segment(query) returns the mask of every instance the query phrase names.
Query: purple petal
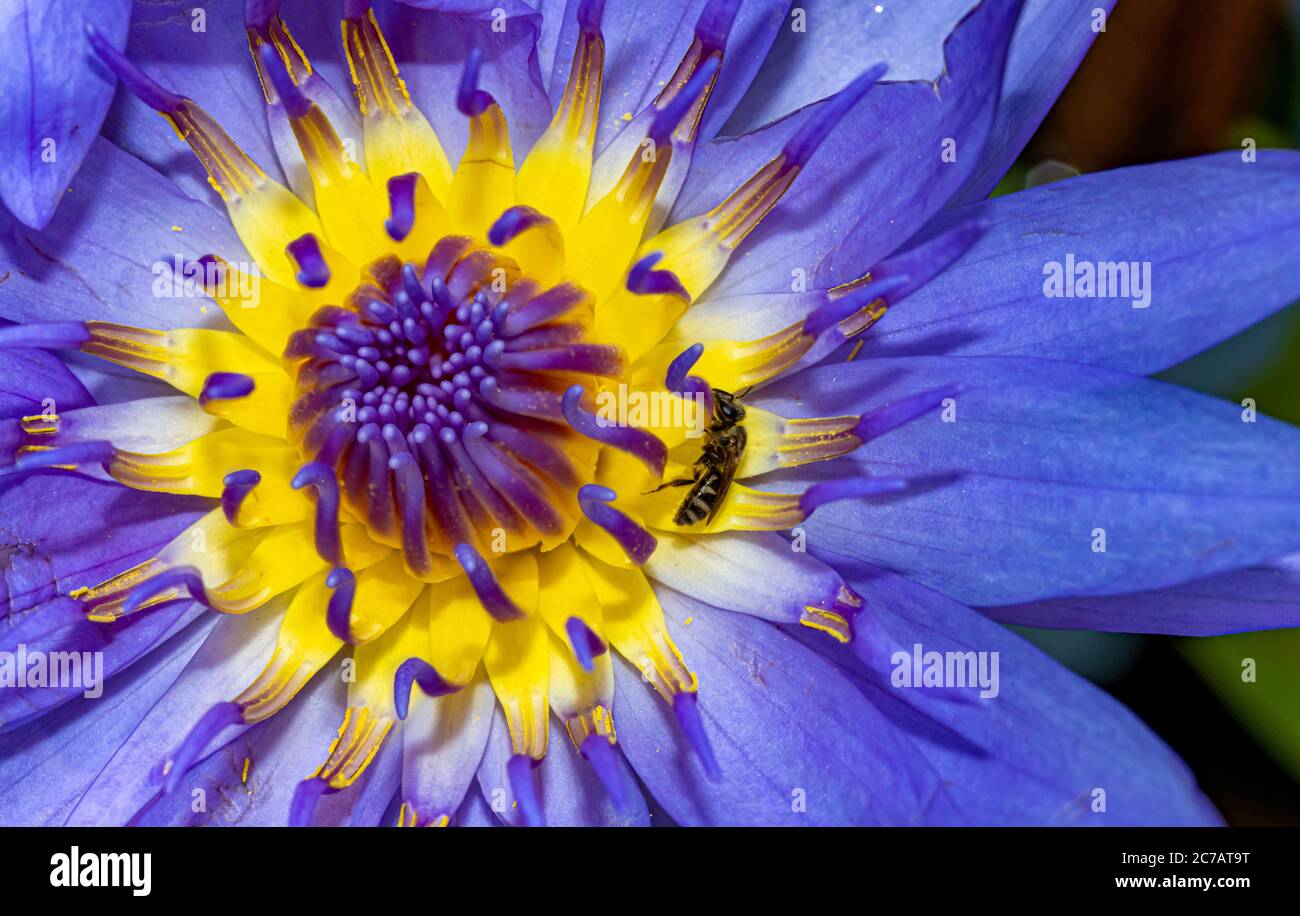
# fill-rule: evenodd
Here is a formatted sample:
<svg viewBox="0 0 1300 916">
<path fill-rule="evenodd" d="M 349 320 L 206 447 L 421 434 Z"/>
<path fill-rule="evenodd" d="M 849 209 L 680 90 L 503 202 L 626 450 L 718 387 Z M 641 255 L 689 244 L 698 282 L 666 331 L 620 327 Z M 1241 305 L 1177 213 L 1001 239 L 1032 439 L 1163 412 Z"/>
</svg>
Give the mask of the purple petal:
<svg viewBox="0 0 1300 916">
<path fill-rule="evenodd" d="M 413 692 L 409 712 L 404 725 L 404 740 L 401 782 L 401 802 L 406 804 L 406 822 L 415 817 L 416 825 L 426 825 L 443 816 L 452 816 L 460 806 L 480 764 L 491 726 L 494 695 L 486 679 L 481 679 L 453 695 L 431 699 L 419 691 Z"/>
<path fill-rule="evenodd" d="M 997 696 L 968 703 L 932 702 L 925 688 L 905 688 L 858 680 L 867 697 L 890 719 L 892 729 L 907 737 L 919 754 L 913 765 L 929 764 L 944 783 L 944 805 L 936 804 L 922 822 L 982 825 L 1218 825 L 1221 819 L 1196 786 L 1193 775 L 1177 756 L 1127 709 L 1014 634 L 968 608 L 895 575 L 860 564 L 840 568 L 869 603 L 878 622 L 899 645 L 937 652 L 986 652 L 986 675 L 997 657 Z M 823 639 L 809 644 L 840 659 L 846 652 Z M 1103 790 L 1105 810 L 1098 810 L 1097 789 Z"/>
<path fill-rule="evenodd" d="M 5 251 L 11 276 L 0 288 L 0 317 L 16 321 L 86 320 L 95 319 L 155 328 L 199 327 L 225 321 L 210 299 L 200 294 L 186 294 L 180 278 L 173 281 L 173 271 L 209 253 L 234 261 L 250 260 L 224 213 L 187 197 L 162 175 L 101 138 L 93 144 L 65 202 L 43 233 L 37 233 L 0 214 L 0 245 Z"/>
<path fill-rule="evenodd" d="M 792 285 L 802 277 L 808 287 L 822 290 L 857 279 L 921 228 L 946 202 L 976 164 L 994 113 L 1003 60 L 1021 0 L 986 0 L 952 34 L 946 44 L 948 73 L 939 83 L 887 82 L 877 85 L 843 119 L 765 221 L 746 239 L 723 273 L 692 308 L 681 331 L 688 340 L 702 337 L 697 328 L 720 320 L 748 321 L 746 340 L 803 318 L 769 312 L 772 326 L 757 326 L 747 315 L 755 295 L 797 298 Z M 707 212 L 764 165 L 827 101 L 807 107 L 772 125 L 737 138 L 714 141 L 697 150 L 692 171 L 667 223 Z M 945 161 L 945 144 L 955 143 L 955 161 Z M 863 70 L 875 61 L 862 61 Z"/>
<path fill-rule="evenodd" d="M 862 0 L 814 0 L 793 5 L 804 12 L 801 31 L 794 31 L 796 11 L 791 10 L 756 78 L 725 129 L 730 136 L 749 131 L 839 91 L 861 72 L 866 63 L 882 62 L 888 65 L 891 80 L 936 80 L 944 70 L 943 41 L 979 0 L 928 0 L 918 3 L 867 3 Z"/>
<path fill-rule="evenodd" d="M 1257 162 L 1245 163 L 1233 152 L 1078 177 L 945 213 L 924 231 L 937 234 L 966 219 L 985 221 L 988 230 L 951 268 L 913 295 L 869 334 L 860 356 L 933 354 L 1042 356 L 1145 374 L 1164 369 L 1233 335 L 1300 296 L 1300 274 L 1294 267 L 1300 252 L 1300 152 L 1260 150 Z M 1098 263 L 1122 264 L 1128 282 L 1111 286 L 1102 297 L 1048 297 L 1053 271 L 1064 279 Z M 1083 291 L 1077 282 L 1061 289 Z"/>
<path fill-rule="evenodd" d="M 97 777 L 142 718 L 172 684 L 201 645 L 215 620 L 210 618 L 192 626 L 149 654 L 140 664 L 104 685 L 102 697 L 77 699 L 52 714 L 0 736 L 0 824 L 7 826 L 61 826 L 87 787 Z"/>
<path fill-rule="evenodd" d="M 0 95 L 0 122 L 7 126 L 0 139 L 0 195 L 18 221 L 40 230 L 51 220 L 58 202 L 81 164 L 107 113 L 115 84 L 113 76 L 98 61 L 85 42 L 84 26 L 90 22 L 116 47 L 122 47 L 133 5 L 127 0 L 111 0 L 87 5 L 59 3 L 54 0 L 17 0 L 4 10 L 4 27 L 0 29 L 0 59 L 6 72 L 0 82 L 6 87 Z"/>
<path fill-rule="evenodd" d="M 275 600 L 246 615 L 210 616 L 215 625 L 186 667 L 144 715 L 91 784 L 68 818 L 67 825 L 110 826 L 124 825 L 162 791 L 164 777 L 161 768 L 196 722 L 216 703 L 234 698 L 256 678 L 275 646 L 278 627 L 287 603 Z M 197 758 L 199 763 L 247 730 L 247 725 L 224 729 Z M 182 775 L 178 794 L 188 800 L 197 783 L 192 772 Z"/>
<path fill-rule="evenodd" d="M 1204 636 L 1300 626 L 1300 554 L 1292 554 L 1264 565 L 1229 571 L 1182 584 L 1151 591 L 1121 595 L 1062 598 L 1026 604 L 981 609 L 988 616 L 1004 622 L 1039 627 Z"/>
<path fill-rule="evenodd" d="M 658 697 L 632 666 L 616 658 L 619 704 L 617 723 L 621 746 L 641 781 L 674 820 L 681 824 L 780 825 L 906 824 L 919 822 L 942 789 L 929 765 L 917 761 L 910 740 L 898 733 L 836 666 L 762 620 L 717 610 L 666 588 L 657 588 L 671 635 L 700 681 L 698 706 L 707 737 L 718 758 L 720 777 L 710 781 L 678 728 L 671 708 Z"/>
<path fill-rule="evenodd" d="M 858 413 L 958 380 L 965 390 L 953 400 L 949 423 L 941 410 L 896 429 L 840 460 L 779 473 L 761 483 L 781 491 L 847 475 L 891 475 L 912 480 L 909 491 L 890 501 L 840 502 L 824 507 L 804 524 L 810 545 L 894 569 L 965 602 L 978 605 L 1010 604 L 1069 594 L 1104 594 L 1153 589 L 1268 560 L 1300 547 L 1300 430 L 1261 415 L 1256 422 L 1243 422 L 1243 408 L 1166 384 L 1082 365 L 1030 359 L 916 357 L 821 366 L 767 388 L 754 403 L 785 415 Z"/>
<path fill-rule="evenodd" d="M 1079 66 L 1098 34 L 1095 27 L 1099 10 L 1108 19 L 1116 0 L 1027 0 L 1009 50 L 997 114 L 980 165 L 954 199 L 954 204 L 979 200 L 987 196 L 1006 173 L 1034 134 Z"/>
</svg>

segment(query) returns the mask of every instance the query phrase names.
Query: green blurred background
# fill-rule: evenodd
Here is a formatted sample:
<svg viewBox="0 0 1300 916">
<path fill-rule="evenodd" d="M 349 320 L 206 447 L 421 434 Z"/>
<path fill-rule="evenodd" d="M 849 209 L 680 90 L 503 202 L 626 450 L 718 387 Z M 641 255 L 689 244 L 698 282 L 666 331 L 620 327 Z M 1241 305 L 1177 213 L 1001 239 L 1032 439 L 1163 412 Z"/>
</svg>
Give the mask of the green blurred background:
<svg viewBox="0 0 1300 916">
<path fill-rule="evenodd" d="M 1010 191 L 1072 175 L 1241 147 L 1244 138 L 1254 138 L 1260 147 L 1300 147 L 1300 0 L 1118 0 L 1116 9 L 1075 78 L 999 191 Z M 1262 826 L 1300 825 L 1300 630 L 1281 630 L 1213 638 L 1183 639 L 1018 628 L 1028 638 L 1126 703 L 1185 759 L 1230 824 Z M 1252 396 L 1260 411 L 1300 425 L 1300 306 L 1299 302 L 1239 336 L 1161 375 L 1166 380 L 1238 402 Z M 1242 659 L 1256 659 L 1257 682 L 1242 683 Z"/>
</svg>

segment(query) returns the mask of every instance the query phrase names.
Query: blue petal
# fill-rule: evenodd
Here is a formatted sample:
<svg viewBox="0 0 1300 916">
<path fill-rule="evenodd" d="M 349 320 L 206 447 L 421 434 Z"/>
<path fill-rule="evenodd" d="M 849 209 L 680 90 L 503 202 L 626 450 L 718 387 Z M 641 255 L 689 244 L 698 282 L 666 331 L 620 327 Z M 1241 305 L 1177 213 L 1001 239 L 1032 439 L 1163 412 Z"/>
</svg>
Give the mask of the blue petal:
<svg viewBox="0 0 1300 916">
<path fill-rule="evenodd" d="M 207 0 L 200 6 L 185 0 L 159 0 L 137 4 L 126 47 L 126 55 L 164 88 L 194 99 L 272 179 L 285 183 L 271 140 L 264 108 L 264 96 L 248 48 L 244 25 L 244 0 Z M 220 198 L 209 184 L 205 171 L 166 120 L 124 89 L 117 94 L 104 126 L 105 136 L 170 178 L 192 197 L 221 208 Z M 292 17 L 291 29 L 301 20 L 329 18 L 318 15 Z M 337 20 L 333 36 L 338 39 Z M 338 57 L 332 49 L 329 58 Z"/>
<path fill-rule="evenodd" d="M 521 0 L 407 0 L 376 11 L 412 99 L 428 117 L 453 164 L 458 162 L 467 140 L 468 119 L 455 108 L 455 96 L 466 57 L 471 47 L 480 47 L 483 56 L 479 87 L 492 94 L 507 117 L 516 163 L 521 163 L 535 140 L 550 123 L 552 109 L 543 86 L 536 45 L 542 26 L 540 14 Z"/>
<path fill-rule="evenodd" d="M 876 3 L 865 0 L 806 0 L 795 5 L 760 71 L 725 130 L 732 135 L 754 129 L 839 91 L 860 74 L 866 66 L 880 61 L 888 65 L 890 80 L 936 80 L 944 70 L 943 43 L 959 21 L 975 6 L 977 0 L 925 0 L 908 3 Z M 794 17 L 802 9 L 802 31 L 796 31 Z"/>
<path fill-rule="evenodd" d="M 127 824 L 137 812 L 153 801 L 163 787 L 163 764 L 207 710 L 218 702 L 232 699 L 255 679 L 273 650 L 286 601 L 274 601 L 245 615 L 209 615 L 214 627 L 178 677 L 149 708 L 89 787 L 67 819 L 68 825 L 118 826 Z M 215 753 L 247 729 L 243 726 L 225 730 L 207 751 Z M 178 793 L 188 799 L 196 781 L 186 777 Z"/>
<path fill-rule="evenodd" d="M 1116 0 L 1027 0 L 1009 52 L 996 119 L 979 167 L 953 202 L 962 203 L 983 199 L 990 193 L 1024 149 L 1072 77 L 1097 36 L 1098 12 L 1108 19 Z"/>
<path fill-rule="evenodd" d="M 0 247 L 12 275 L 0 287 L 0 318 L 23 322 L 96 319 L 164 329 L 210 325 L 225 320 L 207 297 L 180 298 L 156 294 L 155 284 L 165 280 L 163 292 L 173 290 L 171 269 L 177 257 L 187 262 L 212 253 L 232 261 L 250 260 L 225 215 L 186 196 L 161 174 L 101 138 L 92 146 L 65 202 L 44 232 L 34 232 L 0 214 Z"/>
<path fill-rule="evenodd" d="M 12 465 L 17 450 L 24 442 L 20 421 L 21 417 L 63 412 L 91 404 L 90 395 L 83 386 L 54 355 L 39 351 L 23 350 L 0 350 L 0 467 Z M 3 607 L 3 592 L 0 592 L 0 607 Z"/>
<path fill-rule="evenodd" d="M 924 688 L 893 687 L 862 679 L 858 684 L 942 779 L 949 810 L 926 822 L 988 825 L 1219 825 L 1219 816 L 1197 788 L 1192 774 L 1173 752 L 1126 708 L 1007 630 L 966 607 L 900 577 L 859 563 L 840 567 L 867 600 L 872 613 L 906 653 L 919 644 L 927 652 L 986 652 L 998 659 L 998 696 L 969 703 L 936 702 Z M 822 638 L 814 644 L 839 658 L 840 648 Z M 1105 811 L 1095 810 L 1098 789 L 1104 790 Z"/>
<path fill-rule="evenodd" d="M 298 783 L 315 771 L 326 758 L 332 741 L 336 738 L 346 703 L 346 687 L 339 668 L 327 665 L 285 710 L 247 732 L 192 771 L 190 794 L 179 792 L 161 798 L 142 813 L 135 823 L 144 826 L 185 825 L 284 826 L 288 823 L 291 801 Z M 349 823 L 356 811 L 360 822 L 377 824 L 396 790 L 401 756 L 400 730 L 394 729 L 358 783 L 343 791 L 325 796 L 317 806 L 313 825 L 335 826 Z M 203 789 L 204 810 L 192 811 L 193 792 Z M 248 763 L 247 783 L 243 780 L 245 759 Z"/>
<path fill-rule="evenodd" d="M 0 123 L 7 125 L 0 142 L 0 195 L 18 221 L 39 230 L 49 222 L 62 195 L 80 165 L 107 112 L 115 82 L 89 51 L 84 38 L 84 24 L 91 23 L 116 47 L 122 46 L 131 12 L 131 0 L 111 0 L 85 5 L 60 3 L 53 0 L 18 0 L 5 6 L 0 34 L 0 60 L 5 71 L 0 96 Z"/>
<path fill-rule="evenodd" d="M 892 568 L 970 605 L 1012 604 L 1071 594 L 1108 594 L 1157 588 L 1272 559 L 1300 547 L 1300 430 L 1263 416 L 1245 423 L 1241 407 L 1168 385 L 1082 365 L 1030 359 L 917 357 L 824 365 L 779 382 L 754 403 L 787 415 L 830 416 L 871 409 L 926 390 L 959 382 L 966 390 L 955 398 L 955 422 L 944 422 L 941 410 L 903 426 L 840 460 L 779 473 L 761 485 L 787 491 L 815 480 L 868 473 L 915 480 L 914 488 L 887 500 L 835 503 L 818 510 L 804 525 L 810 546 Z"/>
<path fill-rule="evenodd" d="M 1266 629 L 1300 627 L 1300 554 L 1292 554 L 1261 566 L 1232 570 L 1186 583 L 1152 591 L 1112 596 L 1085 596 L 982 609 L 986 615 L 1000 621 L 1038 627 L 1206 636 Z"/>
<path fill-rule="evenodd" d="M 60 599 L 11 619 L 0 639 L 0 651 L 17 654 L 21 651 L 49 653 L 89 652 L 102 653 L 103 675 L 105 679 L 127 670 L 154 647 L 184 629 L 203 614 L 203 607 L 193 603 L 176 602 L 118 623 L 108 624 L 89 622 L 75 602 Z M 9 732 L 41 717 L 82 693 L 80 687 L 64 685 L 57 687 L 13 687 L 0 692 L 0 733 Z"/>
<path fill-rule="evenodd" d="M 133 491 L 120 485 L 57 471 L 33 473 L 16 483 L 0 483 L 0 549 L 7 559 L 0 574 L 0 617 L 20 615 L 77 588 L 92 586 L 148 558 L 198 518 L 209 503 L 195 498 Z M 104 629 L 103 624 L 87 624 L 88 629 Z"/>
<path fill-rule="evenodd" d="M 802 275 L 808 288 L 825 289 L 857 279 L 916 232 L 946 203 L 976 164 L 992 120 L 1006 51 L 1021 0 L 985 0 L 952 34 L 945 45 L 949 71 L 936 87 L 928 82 L 887 82 L 873 88 L 838 124 L 768 218 L 746 239 L 721 275 L 683 319 L 682 334 L 725 318 L 739 325 L 748 320 L 747 297 L 758 295 L 789 298 L 795 309 L 804 303 L 793 285 Z M 824 102 L 803 109 L 777 123 L 741 137 L 714 141 L 697 149 L 691 172 L 667 224 L 707 212 L 770 160 L 809 117 L 815 116 Z M 747 326 L 747 340 L 803 317 L 803 313 L 784 315 L 773 309 L 765 315 L 781 323 L 771 327 Z M 944 162 L 947 141 L 956 143 L 956 161 Z"/>
<path fill-rule="evenodd" d="M 945 807 L 941 785 L 927 762 L 918 761 L 913 747 L 833 664 L 764 621 L 712 608 L 671 590 L 657 587 L 671 635 L 699 680 L 699 711 L 721 769 L 721 778 L 710 781 L 681 736 L 672 712 L 629 663 L 616 658 L 618 701 L 616 724 L 623 751 L 648 791 L 679 824 L 778 825 L 909 824 L 923 822 L 932 806 Z"/>
<path fill-rule="evenodd" d="M 963 220 L 982 219 L 989 229 L 951 268 L 910 297 L 867 337 L 861 356 L 948 353 L 966 355 L 1024 355 L 1066 360 L 1146 374 L 1166 368 L 1242 330 L 1300 296 L 1300 152 L 1260 150 L 1257 162 L 1243 163 L 1240 153 L 1225 153 L 1083 176 L 947 212 L 924 231 L 935 234 Z M 1045 292 L 1052 264 L 1064 271 L 1072 264 L 1125 263 L 1134 280 L 1148 277 L 1140 296 L 1130 283 L 1097 298 L 1051 298 Z"/>
<path fill-rule="evenodd" d="M 7 826 L 61 825 L 78 800 L 141 719 L 168 688 L 203 642 L 214 620 L 198 622 L 157 649 L 128 672 L 105 683 L 102 697 L 80 698 L 48 716 L 0 736 L 0 824 Z"/>
<path fill-rule="evenodd" d="M 453 814 L 460 806 L 482 759 L 491 726 L 494 694 L 486 679 L 481 678 L 456 694 L 434 699 L 426 696 L 418 688 L 412 691 L 405 727 L 402 773 L 402 801 L 407 807 L 406 818 L 421 826 Z"/>
<path fill-rule="evenodd" d="M 629 768 L 620 755 L 617 759 L 626 781 L 631 810 L 619 812 L 589 764 L 582 760 L 563 729 L 553 726 L 548 744 L 548 752 L 534 772 L 545 824 L 549 826 L 649 826 L 649 816 L 644 800 L 636 786 Z M 491 732 L 483 758 L 477 773 L 479 788 L 501 820 L 508 824 L 519 823 L 518 809 L 505 766 L 512 754 L 509 730 L 499 707 L 494 707 Z"/>
<path fill-rule="evenodd" d="M 493 812 L 487 801 L 479 790 L 476 783 L 470 787 L 460 808 L 453 821 L 453 825 L 465 827 L 499 827 L 503 826 L 501 822 Z"/>
</svg>

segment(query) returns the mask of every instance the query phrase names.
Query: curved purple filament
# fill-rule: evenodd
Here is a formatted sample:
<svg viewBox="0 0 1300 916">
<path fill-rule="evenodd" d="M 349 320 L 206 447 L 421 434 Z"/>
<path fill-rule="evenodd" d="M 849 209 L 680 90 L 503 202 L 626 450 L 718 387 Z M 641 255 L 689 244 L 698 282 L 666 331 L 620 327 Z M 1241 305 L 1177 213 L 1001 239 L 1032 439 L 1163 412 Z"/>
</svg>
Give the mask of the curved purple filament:
<svg viewBox="0 0 1300 916">
<path fill-rule="evenodd" d="M 455 549 L 455 556 L 465 572 L 480 602 L 492 617 L 500 622 L 521 619 L 526 615 L 505 592 L 496 578 L 477 550 L 467 543 L 461 543 Z"/>
<path fill-rule="evenodd" d="M 405 720 L 409 710 L 410 692 L 413 685 L 417 685 L 425 695 L 432 697 L 445 696 L 461 689 L 461 685 L 446 680 L 424 659 L 417 657 L 411 657 L 402 662 L 395 673 L 394 682 L 394 704 L 398 720 Z"/>
<path fill-rule="evenodd" d="M 704 729 L 698 708 L 698 699 L 696 693 L 678 693 L 673 700 L 673 711 L 680 727 L 689 744 L 699 759 L 707 776 L 714 779 L 718 778 L 722 773 Z"/>
<path fill-rule="evenodd" d="M 315 521 L 315 544 L 318 555 L 328 563 L 340 567 L 345 563 L 339 524 L 339 513 L 340 497 L 337 479 L 332 469 L 319 462 L 309 462 L 300 469 L 291 482 L 291 488 L 298 490 L 306 486 L 313 486 L 317 493 Z"/>
<path fill-rule="evenodd" d="M 388 234 L 394 241 L 403 241 L 409 234 L 414 226 L 415 216 L 415 198 L 416 184 L 420 177 L 418 173 L 409 173 L 389 178 L 387 185 L 390 208 L 390 216 L 385 222 L 385 227 Z"/>
<path fill-rule="evenodd" d="M 575 384 L 566 391 L 562 401 L 562 409 L 565 418 L 574 430 L 594 440 L 629 453 L 640 460 L 655 475 L 662 476 L 667 460 L 667 449 L 664 443 L 654 435 L 644 430 L 628 426 L 609 425 L 583 410 L 579 404 L 585 391 L 581 385 Z"/>
<path fill-rule="evenodd" d="M 334 591 L 327 604 L 326 617 L 327 627 L 334 636 L 344 643 L 353 642 L 350 626 L 350 620 L 356 587 L 356 579 L 351 570 L 345 567 L 339 567 L 332 570 L 326 577 L 326 586 Z"/>
<path fill-rule="evenodd" d="M 635 295 L 673 295 L 689 303 L 692 297 L 673 271 L 652 269 L 663 257 L 663 252 L 655 251 L 646 255 L 633 264 L 627 275 L 626 288 Z"/>
<path fill-rule="evenodd" d="M 537 766 L 538 761 L 526 755 L 515 754 L 507 762 L 507 775 L 524 824 L 529 827 L 542 827 L 546 825 L 532 770 Z"/>
<path fill-rule="evenodd" d="M 618 497 L 612 489 L 590 483 L 580 488 L 578 494 L 579 505 L 586 517 L 609 534 L 617 542 L 632 562 L 639 566 L 646 562 L 657 548 L 657 539 L 628 516 L 609 504 Z"/>
<path fill-rule="evenodd" d="M 192 767 L 202 751 L 227 727 L 243 724 L 243 706 L 234 702 L 220 702 L 209 708 L 193 727 L 169 758 L 162 794 L 171 794 L 178 788 L 182 779 Z"/>
<path fill-rule="evenodd" d="M 189 598 L 211 609 L 215 609 L 208 597 L 199 571 L 194 566 L 181 566 L 167 570 L 140 583 L 133 587 L 123 604 L 123 614 L 130 614 L 139 610 L 145 602 L 173 588 L 181 588 L 188 593 Z M 182 600 L 178 597 L 170 600 Z"/>
<path fill-rule="evenodd" d="M 261 476 L 259 472 L 253 469 L 244 469 L 231 472 L 223 478 L 223 490 L 221 496 L 221 505 L 225 518 L 231 525 L 235 527 L 239 510 L 244 500 L 261 481 Z"/>
<path fill-rule="evenodd" d="M 307 233 L 292 241 L 286 247 L 286 252 L 299 268 L 296 278 L 303 286 L 315 289 L 323 288 L 330 282 L 331 271 L 321 251 L 319 241 L 313 233 Z"/>
<path fill-rule="evenodd" d="M 906 489 L 908 483 L 905 479 L 886 477 L 856 477 L 839 480 L 820 482 L 809 487 L 799 498 L 799 509 L 806 516 L 810 515 L 818 508 L 834 501 L 868 497 L 893 493 Z"/>
</svg>

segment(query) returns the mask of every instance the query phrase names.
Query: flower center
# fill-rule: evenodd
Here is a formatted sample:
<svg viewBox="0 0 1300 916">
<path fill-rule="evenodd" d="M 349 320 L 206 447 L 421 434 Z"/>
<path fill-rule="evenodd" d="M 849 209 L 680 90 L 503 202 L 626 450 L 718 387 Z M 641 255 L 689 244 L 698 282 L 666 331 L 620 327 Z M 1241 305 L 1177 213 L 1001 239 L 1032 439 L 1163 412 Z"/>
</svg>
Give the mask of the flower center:
<svg viewBox="0 0 1300 916">
<path fill-rule="evenodd" d="M 586 343 L 594 299 L 582 288 L 567 283 L 547 288 L 522 275 L 516 262 L 463 236 L 444 236 L 421 265 L 386 256 L 368 267 L 364 281 L 340 305 L 323 307 L 289 341 L 285 357 L 299 361 L 288 435 L 311 466 L 304 482 L 318 487 L 318 510 L 337 516 L 339 506 L 366 524 L 374 539 L 402 549 L 413 573 L 429 575 L 433 556 L 454 557 L 460 544 L 498 554 L 564 541 L 576 525 L 576 490 L 593 479 L 596 444 L 575 434 L 564 418 L 563 399 L 567 388 L 592 376 L 617 377 L 623 373 L 623 355 L 618 347 Z"/>
</svg>

